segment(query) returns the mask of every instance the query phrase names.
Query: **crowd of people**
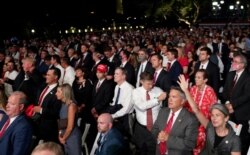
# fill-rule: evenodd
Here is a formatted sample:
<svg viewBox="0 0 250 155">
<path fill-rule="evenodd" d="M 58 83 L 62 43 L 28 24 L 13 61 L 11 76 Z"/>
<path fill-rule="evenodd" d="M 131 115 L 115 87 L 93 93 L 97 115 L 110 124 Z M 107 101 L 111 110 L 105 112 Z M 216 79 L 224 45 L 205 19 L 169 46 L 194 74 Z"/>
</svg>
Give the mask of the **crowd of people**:
<svg viewBox="0 0 250 155">
<path fill-rule="evenodd" d="M 90 124 L 90 129 L 86 138 L 87 147 L 94 155 L 115 155 L 120 154 L 149 155 L 209 154 L 238 155 L 247 153 L 250 143 L 250 92 L 250 76 L 249 72 L 250 48 L 250 29 L 230 28 L 218 29 L 206 28 L 196 28 L 191 30 L 183 28 L 170 29 L 164 28 L 151 29 L 77 34 L 52 39 L 34 38 L 28 40 L 8 39 L 4 40 L 4 45 L 0 51 L 0 155 L 20 155 L 37 154 L 37 152 L 56 151 L 56 154 L 79 155 L 84 154 L 81 138 L 86 124 Z M 236 136 L 232 127 L 228 124 L 229 120 L 243 125 L 240 136 Z"/>
</svg>

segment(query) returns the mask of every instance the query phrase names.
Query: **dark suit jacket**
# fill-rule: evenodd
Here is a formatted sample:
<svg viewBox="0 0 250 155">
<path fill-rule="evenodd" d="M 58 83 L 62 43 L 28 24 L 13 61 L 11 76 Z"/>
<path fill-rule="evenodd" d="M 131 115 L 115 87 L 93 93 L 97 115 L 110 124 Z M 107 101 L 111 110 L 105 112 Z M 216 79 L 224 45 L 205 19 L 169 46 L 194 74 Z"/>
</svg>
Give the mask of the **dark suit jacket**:
<svg viewBox="0 0 250 155">
<path fill-rule="evenodd" d="M 208 80 L 207 84 L 211 86 L 213 88 L 217 95 L 218 97 L 220 85 L 220 78 L 219 67 L 210 61 L 209 62 L 207 66 L 206 70 L 208 74 Z M 196 73 L 199 68 L 201 64 L 199 61 L 198 63 L 196 63 L 194 72 Z"/>
<path fill-rule="evenodd" d="M 183 69 L 179 62 L 176 60 L 171 66 L 170 70 L 168 71 L 170 72 L 168 72 L 172 82 L 172 85 L 176 86 L 178 85 L 177 80 L 178 82 L 178 78 L 180 74 L 183 74 Z"/>
<path fill-rule="evenodd" d="M 80 62 L 78 63 L 76 67 L 80 67 L 78 66 L 83 67 L 84 67 L 88 69 L 90 71 L 92 69 L 94 62 L 92 58 L 92 54 L 89 52 L 87 52 L 87 54 L 83 60 L 83 55 L 80 59 Z"/>
<path fill-rule="evenodd" d="M 125 148 L 125 143 L 122 135 L 117 129 L 113 128 L 107 133 L 107 134 L 104 138 L 103 142 L 101 144 L 101 149 L 96 152 L 96 155 L 119 155 L 124 154 Z"/>
<path fill-rule="evenodd" d="M 61 103 L 57 98 L 55 94 L 57 90 L 57 87 L 56 87 L 53 89 L 45 96 L 41 106 L 43 110 L 42 109 L 42 114 L 40 114 L 40 118 L 37 122 L 39 128 L 38 132 L 39 131 L 40 138 L 46 141 L 51 141 L 58 142 L 58 132 L 57 119 L 59 119 L 59 112 L 61 107 Z"/>
<path fill-rule="evenodd" d="M 13 88 L 14 91 L 21 91 L 25 93 L 28 99 L 30 105 L 31 103 L 33 104 L 35 103 L 38 92 L 37 90 L 40 89 L 41 85 L 43 82 L 42 77 L 37 70 L 34 70 L 33 72 L 29 74 L 29 79 L 27 80 L 23 80 L 25 79 L 25 75 L 24 71 L 22 71 L 19 73 L 14 81 Z"/>
<path fill-rule="evenodd" d="M 232 87 L 232 83 L 234 79 L 236 73 L 235 71 L 229 72 L 226 80 L 225 83 L 222 95 L 225 102 L 226 101 L 230 101 L 233 107 L 236 119 L 239 120 L 250 120 L 250 76 L 247 70 L 245 69 L 235 85 L 233 89 Z"/>
<path fill-rule="evenodd" d="M 128 62 L 127 62 L 124 67 L 125 70 L 127 71 L 126 80 L 128 82 L 132 85 L 135 86 L 136 79 L 135 78 L 135 70 L 133 66 L 134 65 L 132 65 Z"/>
<path fill-rule="evenodd" d="M 144 72 L 147 72 L 151 74 L 151 75 L 155 75 L 154 74 L 155 69 L 153 68 L 151 63 L 149 62 L 147 62 Z M 139 73 L 141 73 L 139 71 L 141 64 L 140 62 L 137 67 L 136 74 L 136 78 L 137 78 Z"/>
<path fill-rule="evenodd" d="M 155 83 L 155 86 L 159 87 L 165 92 L 169 93 L 170 89 L 170 88 L 172 85 L 170 77 L 168 73 L 163 68 L 162 70 L 158 76 L 158 77 Z"/>
<path fill-rule="evenodd" d="M 31 126 L 26 119 L 24 115 L 21 114 L 21 115 L 17 117 L 7 129 L 2 137 L 1 139 L 0 137 L 0 155 L 28 155 L 28 154 L 32 140 L 32 128 Z M 5 122 L 1 121 L 0 126 L 1 128 Z"/>
<path fill-rule="evenodd" d="M 106 78 L 100 86 L 97 92 L 96 89 L 96 88 L 98 81 L 95 83 L 93 88 L 92 95 L 92 108 L 93 106 L 96 110 L 98 114 L 104 113 L 106 109 L 109 105 L 111 102 L 114 95 L 114 86 L 112 82 L 113 81 L 106 80 Z"/>
<path fill-rule="evenodd" d="M 196 141 L 198 133 L 198 121 L 195 116 L 184 108 L 180 111 L 180 112 L 172 127 L 171 131 L 170 131 L 167 143 L 168 153 L 170 155 L 187 155 L 192 154 L 192 151 L 196 145 Z M 157 139 L 158 135 L 160 131 L 164 130 L 165 126 L 166 126 L 170 110 L 169 108 L 162 108 L 159 113 L 157 119 L 154 124 L 152 130 L 152 132 L 156 139 Z M 156 155 L 159 155 L 159 145 L 157 145 L 156 151 Z"/>
</svg>

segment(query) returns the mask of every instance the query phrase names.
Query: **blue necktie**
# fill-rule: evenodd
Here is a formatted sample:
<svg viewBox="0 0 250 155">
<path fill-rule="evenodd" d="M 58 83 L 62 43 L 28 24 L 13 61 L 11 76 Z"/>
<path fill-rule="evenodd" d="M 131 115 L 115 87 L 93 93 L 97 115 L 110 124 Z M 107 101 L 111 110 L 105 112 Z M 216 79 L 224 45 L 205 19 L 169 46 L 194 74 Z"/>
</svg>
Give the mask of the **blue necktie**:
<svg viewBox="0 0 250 155">
<path fill-rule="evenodd" d="M 117 97 L 116 95 L 115 105 L 117 105 L 119 100 L 120 92 L 120 86 L 118 89 Z"/>
</svg>

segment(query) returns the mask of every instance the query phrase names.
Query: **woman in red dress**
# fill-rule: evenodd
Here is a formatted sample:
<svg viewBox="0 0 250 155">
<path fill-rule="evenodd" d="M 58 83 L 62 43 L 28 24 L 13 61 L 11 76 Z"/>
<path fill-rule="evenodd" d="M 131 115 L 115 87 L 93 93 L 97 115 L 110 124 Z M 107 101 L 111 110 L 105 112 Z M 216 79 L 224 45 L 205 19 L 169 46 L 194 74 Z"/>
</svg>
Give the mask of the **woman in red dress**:
<svg viewBox="0 0 250 155">
<path fill-rule="evenodd" d="M 212 87 L 208 86 L 206 83 L 208 80 L 208 76 L 205 70 L 203 69 L 201 69 L 197 71 L 195 75 L 195 85 L 190 88 L 190 93 L 201 112 L 204 114 L 206 118 L 210 119 L 210 115 L 209 110 L 210 112 L 210 108 L 213 104 L 217 103 L 217 97 Z M 200 125 L 197 139 L 197 143 L 195 148 L 193 151 L 194 153 L 192 154 L 197 155 L 201 152 L 205 144 L 206 135 L 205 132 L 205 128 L 201 125 Z M 190 107 L 187 106 L 189 111 L 192 111 Z"/>
</svg>

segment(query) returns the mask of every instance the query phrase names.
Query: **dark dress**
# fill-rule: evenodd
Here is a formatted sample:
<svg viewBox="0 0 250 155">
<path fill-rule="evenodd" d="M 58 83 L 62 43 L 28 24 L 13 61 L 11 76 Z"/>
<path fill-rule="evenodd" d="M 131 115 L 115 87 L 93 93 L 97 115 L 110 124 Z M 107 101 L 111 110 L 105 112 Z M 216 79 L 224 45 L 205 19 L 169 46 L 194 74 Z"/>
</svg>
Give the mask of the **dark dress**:
<svg viewBox="0 0 250 155">
<path fill-rule="evenodd" d="M 81 155 L 81 133 L 77 125 L 77 124 L 75 120 L 75 124 L 73 129 L 71 133 L 67 139 L 65 144 L 64 145 L 65 154 L 68 155 Z M 61 108 L 60 111 L 60 119 L 64 119 L 68 117 L 68 106 L 70 106 L 63 103 Z M 63 133 L 66 131 L 64 130 L 61 132 Z M 70 103 L 73 104 L 75 103 Z M 76 118 L 74 119 L 76 120 Z"/>
</svg>

